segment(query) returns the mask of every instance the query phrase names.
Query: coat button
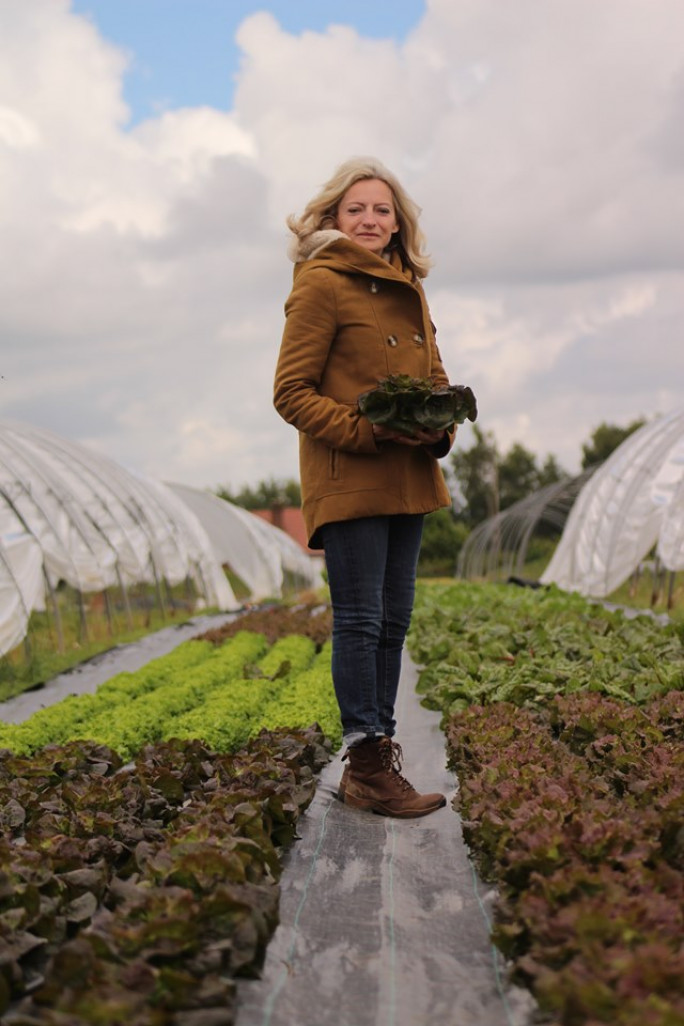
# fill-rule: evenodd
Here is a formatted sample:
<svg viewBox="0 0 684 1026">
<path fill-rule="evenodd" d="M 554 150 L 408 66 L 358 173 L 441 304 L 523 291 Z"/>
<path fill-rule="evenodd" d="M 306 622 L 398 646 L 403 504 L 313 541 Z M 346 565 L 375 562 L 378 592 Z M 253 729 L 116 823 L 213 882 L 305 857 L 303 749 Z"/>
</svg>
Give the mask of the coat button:
<svg viewBox="0 0 684 1026">
<path fill-rule="evenodd" d="M 424 343 L 424 336 L 420 333 L 418 332 L 414 334 L 413 339 L 416 344 L 421 345 Z"/>
<path fill-rule="evenodd" d="M 374 281 L 372 281 L 369 286 L 370 292 L 374 294 L 378 293 L 379 289 L 379 288 L 378 284 Z"/>
<path fill-rule="evenodd" d="M 398 341 L 395 335 L 390 335 L 387 340 L 387 344 L 392 347 L 396 347 L 398 345 Z"/>
</svg>

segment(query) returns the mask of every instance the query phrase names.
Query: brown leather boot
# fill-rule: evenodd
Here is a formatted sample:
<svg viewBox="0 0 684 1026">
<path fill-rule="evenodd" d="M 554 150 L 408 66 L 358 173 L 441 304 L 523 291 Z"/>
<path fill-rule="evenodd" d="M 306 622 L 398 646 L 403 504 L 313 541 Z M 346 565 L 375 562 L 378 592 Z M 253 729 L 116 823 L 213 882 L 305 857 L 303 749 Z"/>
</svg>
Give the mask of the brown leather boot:
<svg viewBox="0 0 684 1026">
<path fill-rule="evenodd" d="M 350 748 L 347 748 L 342 758 L 342 762 L 346 762 L 340 782 L 338 786 L 337 797 L 341 802 L 345 802 L 345 795 L 351 769 L 349 758 Z"/>
<path fill-rule="evenodd" d="M 340 782 L 338 786 L 337 797 L 340 801 L 344 802 L 345 800 L 346 789 L 348 782 L 350 771 L 350 765 L 348 762 L 344 768 Z M 343 761 L 348 758 L 349 749 L 343 757 Z"/>
<path fill-rule="evenodd" d="M 347 805 L 358 808 L 367 809 L 377 814 L 400 818 L 414 818 L 426 815 L 446 805 L 446 797 L 440 793 L 420 794 L 400 772 L 402 753 L 400 745 L 387 736 L 350 748 L 347 754 L 351 769 L 346 783 L 344 800 Z"/>
</svg>

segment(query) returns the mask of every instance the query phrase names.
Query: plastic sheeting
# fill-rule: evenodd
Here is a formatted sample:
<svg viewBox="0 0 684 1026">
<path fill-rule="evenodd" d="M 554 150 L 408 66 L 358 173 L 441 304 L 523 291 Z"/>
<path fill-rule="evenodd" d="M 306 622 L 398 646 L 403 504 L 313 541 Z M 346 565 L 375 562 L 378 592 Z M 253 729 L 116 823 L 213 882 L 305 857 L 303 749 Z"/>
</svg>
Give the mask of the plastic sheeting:
<svg viewBox="0 0 684 1026">
<path fill-rule="evenodd" d="M 168 485 L 197 516 L 207 532 L 217 559 L 222 564 L 228 564 L 249 588 L 254 600 L 281 596 L 286 574 L 290 574 L 307 587 L 318 588 L 323 584 L 321 570 L 322 562 L 319 558 L 310 556 L 284 532 L 251 513 L 211 493 L 175 483 Z"/>
<path fill-rule="evenodd" d="M 39 545 L 17 518 L 13 517 L 10 510 L 5 518 L 0 508 L 0 654 L 9 651 L 18 645 L 26 634 L 31 610 L 44 608 L 44 590 L 45 584 L 42 570 L 43 556 Z"/>
<path fill-rule="evenodd" d="M 539 525 L 548 525 L 560 532 L 565 524 L 570 510 L 579 492 L 593 472 L 593 468 L 577 476 L 552 483 L 534 492 L 474 527 L 468 536 L 459 554 L 457 565 L 457 576 L 468 579 L 486 577 L 505 579 L 512 574 L 519 574 L 523 572 L 530 540 Z"/>
<path fill-rule="evenodd" d="M 31 611 L 45 608 L 46 590 L 64 581 L 80 592 L 102 591 L 106 588 L 166 580 L 172 587 L 191 577 L 208 605 L 227 611 L 239 607 L 200 521 L 170 489 L 160 483 L 148 481 L 128 472 L 109 459 L 43 430 L 15 423 L 0 422 L 0 655 L 10 650 L 25 636 Z"/>
<path fill-rule="evenodd" d="M 627 438 L 598 469 L 577 497 L 556 550 L 541 578 L 542 584 L 555 583 L 563 589 L 598 598 L 607 596 L 625 581 L 654 546 L 664 568 L 673 571 L 684 569 L 684 407 L 643 426 Z"/>
<path fill-rule="evenodd" d="M 317 556 L 310 556 L 305 553 L 296 541 L 284 531 L 259 517 L 249 514 L 256 521 L 257 531 L 264 541 L 268 539 L 274 540 L 279 552 L 284 575 L 294 581 L 301 581 L 311 588 L 319 588 L 323 583 L 322 570 L 324 566 L 324 560 Z"/>
<path fill-rule="evenodd" d="M 672 571 L 684 570 L 684 471 L 678 485 L 674 490 L 668 512 L 664 519 L 659 535 L 656 552 L 659 559 L 666 568 Z M 679 461 L 684 464 L 684 455 L 680 451 Z"/>
</svg>

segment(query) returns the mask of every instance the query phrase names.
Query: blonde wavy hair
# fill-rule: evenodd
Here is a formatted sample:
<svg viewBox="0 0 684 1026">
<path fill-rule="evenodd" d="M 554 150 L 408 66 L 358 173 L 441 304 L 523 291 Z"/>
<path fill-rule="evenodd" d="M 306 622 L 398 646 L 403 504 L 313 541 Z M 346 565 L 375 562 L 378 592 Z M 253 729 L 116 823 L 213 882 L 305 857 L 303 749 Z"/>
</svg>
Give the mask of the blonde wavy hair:
<svg viewBox="0 0 684 1026">
<path fill-rule="evenodd" d="M 301 216 L 290 215 L 287 219 L 287 224 L 298 240 L 303 241 L 315 232 L 324 229 L 337 228 L 337 211 L 340 201 L 350 187 L 360 180 L 379 179 L 391 189 L 399 230 L 395 235 L 391 247 L 398 249 L 404 265 L 410 267 L 418 278 L 425 278 L 433 264 L 425 250 L 426 238 L 418 224 L 421 209 L 408 195 L 396 177 L 377 159 L 370 157 L 355 157 L 341 164 L 315 197 L 309 202 Z"/>
</svg>

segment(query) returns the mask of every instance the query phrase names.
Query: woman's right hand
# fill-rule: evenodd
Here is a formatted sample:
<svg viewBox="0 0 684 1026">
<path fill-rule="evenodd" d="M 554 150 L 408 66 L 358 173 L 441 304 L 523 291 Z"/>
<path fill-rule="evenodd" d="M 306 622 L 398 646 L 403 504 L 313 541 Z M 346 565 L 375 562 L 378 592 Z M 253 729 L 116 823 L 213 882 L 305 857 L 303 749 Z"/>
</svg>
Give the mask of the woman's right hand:
<svg viewBox="0 0 684 1026">
<path fill-rule="evenodd" d="M 377 442 L 392 441 L 402 444 L 413 446 L 424 445 L 433 445 L 441 441 L 444 435 L 444 431 L 434 431 L 426 429 L 417 429 L 416 435 L 405 435 L 379 424 L 373 424 L 372 429 L 374 437 Z"/>
<path fill-rule="evenodd" d="M 393 441 L 399 437 L 397 432 L 378 424 L 372 424 L 372 430 L 374 438 L 376 442 Z"/>
</svg>

